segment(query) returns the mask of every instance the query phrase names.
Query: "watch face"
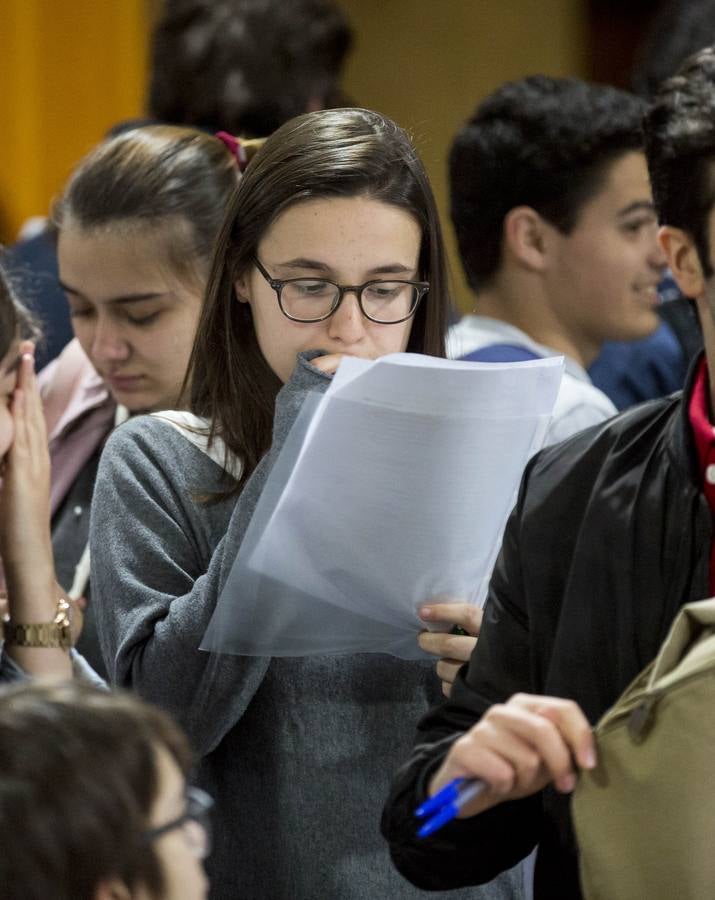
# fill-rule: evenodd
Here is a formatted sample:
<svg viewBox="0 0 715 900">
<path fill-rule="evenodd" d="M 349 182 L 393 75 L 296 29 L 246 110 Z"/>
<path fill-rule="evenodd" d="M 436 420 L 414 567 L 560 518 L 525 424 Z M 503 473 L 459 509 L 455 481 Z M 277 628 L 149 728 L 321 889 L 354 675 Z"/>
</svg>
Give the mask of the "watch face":
<svg viewBox="0 0 715 900">
<path fill-rule="evenodd" d="M 57 626 L 59 646 L 64 649 L 70 649 L 72 646 L 72 633 L 71 629 L 72 621 L 72 607 L 64 598 L 60 598 L 58 605 L 58 610 L 53 623 Z"/>
</svg>

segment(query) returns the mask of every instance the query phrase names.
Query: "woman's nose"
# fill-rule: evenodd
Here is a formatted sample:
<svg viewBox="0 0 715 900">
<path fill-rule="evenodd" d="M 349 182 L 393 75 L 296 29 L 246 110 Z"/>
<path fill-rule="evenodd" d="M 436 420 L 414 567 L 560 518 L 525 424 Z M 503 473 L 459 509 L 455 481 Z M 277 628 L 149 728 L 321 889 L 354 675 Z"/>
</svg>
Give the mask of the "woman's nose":
<svg viewBox="0 0 715 900">
<path fill-rule="evenodd" d="M 119 329 L 111 323 L 102 323 L 98 322 L 91 342 L 92 356 L 97 360 L 102 362 L 123 361 L 129 356 L 129 344 L 123 337 Z"/>
<path fill-rule="evenodd" d="M 328 321 L 328 333 L 330 337 L 345 343 L 354 343 L 361 338 L 364 333 L 366 320 L 361 311 L 357 295 L 354 291 L 347 291 L 344 295 L 340 304 Z"/>
</svg>

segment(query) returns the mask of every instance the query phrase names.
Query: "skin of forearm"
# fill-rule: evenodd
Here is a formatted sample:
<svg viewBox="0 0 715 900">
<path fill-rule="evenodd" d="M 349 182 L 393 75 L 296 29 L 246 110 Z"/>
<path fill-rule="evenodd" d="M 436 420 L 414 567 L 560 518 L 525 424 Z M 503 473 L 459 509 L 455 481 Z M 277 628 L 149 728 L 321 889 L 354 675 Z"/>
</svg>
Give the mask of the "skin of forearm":
<svg viewBox="0 0 715 900">
<path fill-rule="evenodd" d="M 59 596 L 54 569 L 51 563 L 40 563 L 32 567 L 25 566 L 21 572 L 15 572 L 12 567 L 7 567 L 5 572 L 10 619 L 19 624 L 32 624 L 52 621 L 56 613 Z"/>
<path fill-rule="evenodd" d="M 30 676 L 40 678 L 51 678 L 64 680 L 72 678 L 72 665 L 69 652 L 60 648 L 5 646 L 4 651 L 12 659 Z"/>
</svg>

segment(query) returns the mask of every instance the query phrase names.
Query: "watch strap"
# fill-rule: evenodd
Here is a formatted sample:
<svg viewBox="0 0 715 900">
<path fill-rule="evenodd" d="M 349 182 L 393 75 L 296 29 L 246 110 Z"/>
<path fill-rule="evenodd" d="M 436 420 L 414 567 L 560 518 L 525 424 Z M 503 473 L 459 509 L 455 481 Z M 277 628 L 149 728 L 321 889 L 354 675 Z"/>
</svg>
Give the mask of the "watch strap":
<svg viewBox="0 0 715 900">
<path fill-rule="evenodd" d="M 40 647 L 70 649 L 72 645 L 71 620 L 71 606 L 62 596 L 58 602 L 56 615 L 51 622 L 37 623 L 17 623 L 7 616 L 3 621 L 3 635 L 5 643 L 9 646 L 24 647 Z"/>
</svg>

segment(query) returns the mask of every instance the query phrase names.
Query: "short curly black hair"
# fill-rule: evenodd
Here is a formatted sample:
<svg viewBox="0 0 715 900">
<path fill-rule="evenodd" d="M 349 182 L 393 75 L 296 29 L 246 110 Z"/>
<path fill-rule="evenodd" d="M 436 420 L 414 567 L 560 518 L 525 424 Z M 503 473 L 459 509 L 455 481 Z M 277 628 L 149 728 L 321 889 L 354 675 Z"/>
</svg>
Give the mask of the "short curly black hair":
<svg viewBox="0 0 715 900">
<path fill-rule="evenodd" d="M 148 112 L 157 119 L 169 123 L 191 125 L 213 131 L 223 130 L 249 137 L 266 137 L 290 118 L 308 111 L 310 101 L 317 97 L 331 105 L 330 96 L 337 92 L 337 81 L 353 37 L 346 15 L 330 0 L 167 0 L 152 37 Z"/>
<path fill-rule="evenodd" d="M 455 138 L 451 148 L 449 163 L 452 220 L 469 285 L 476 291 L 494 276 L 500 265 L 504 216 L 513 208 L 524 204 L 531 207 L 565 234 L 573 230 L 582 206 L 600 189 L 610 164 L 625 152 L 643 149 L 642 118 L 646 104 L 631 94 L 611 87 L 589 84 L 574 78 L 529 77 L 502 85 L 482 103 Z"/>
<path fill-rule="evenodd" d="M 708 216 L 715 200 L 715 47 L 708 47 L 688 58 L 675 76 L 663 82 L 644 121 L 646 152 L 656 208 L 660 223 L 683 229 L 692 236 L 705 275 L 709 277 L 713 272 L 709 243 Z"/>
</svg>

